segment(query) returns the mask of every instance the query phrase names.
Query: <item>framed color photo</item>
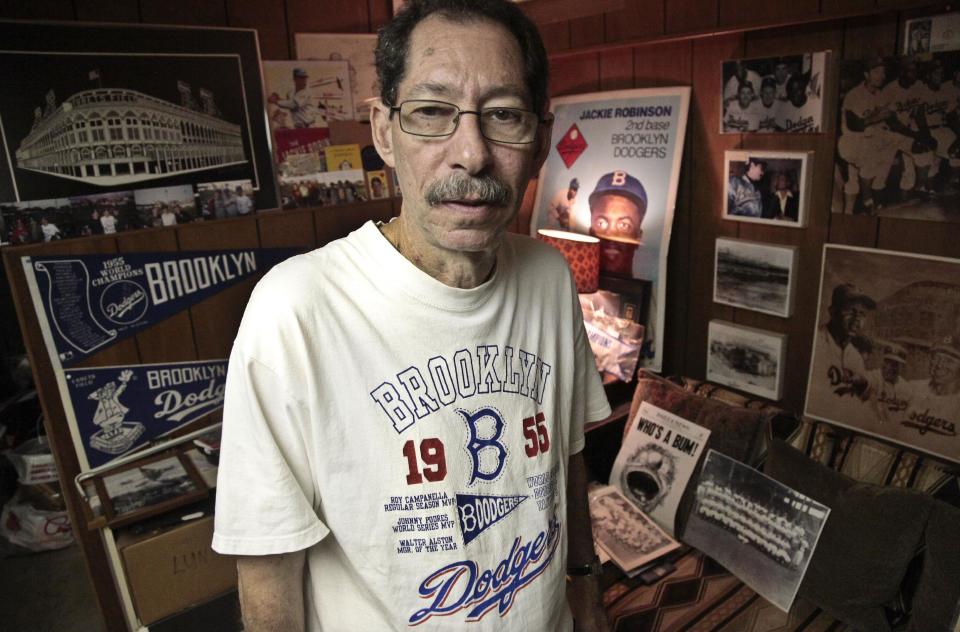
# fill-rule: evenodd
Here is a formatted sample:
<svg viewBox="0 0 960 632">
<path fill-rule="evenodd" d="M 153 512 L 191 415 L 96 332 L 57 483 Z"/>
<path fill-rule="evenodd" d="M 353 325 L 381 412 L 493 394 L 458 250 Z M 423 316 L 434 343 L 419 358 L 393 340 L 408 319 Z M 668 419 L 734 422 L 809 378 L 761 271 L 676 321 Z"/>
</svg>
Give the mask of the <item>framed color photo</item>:
<svg viewBox="0 0 960 632">
<path fill-rule="evenodd" d="M 708 333 L 707 368 L 706 376 L 708 380 L 773 400 L 779 400 L 782 393 L 786 339 L 786 335 L 761 330 L 713 319 L 709 324 Z"/>
<path fill-rule="evenodd" d="M 808 200 L 811 188 L 812 160 L 813 152 L 786 152 L 730 150 L 725 153 L 723 218 L 729 220 L 760 223 L 796 228 L 806 226 Z"/>
<path fill-rule="evenodd" d="M 714 302 L 787 318 L 792 315 L 796 282 L 795 272 L 798 256 L 798 248 L 790 246 L 780 246 L 730 238 L 717 238 L 715 251 Z"/>
<path fill-rule="evenodd" d="M 805 408 L 805 415 L 960 463 L 960 439 L 957 435 L 960 415 L 960 260 L 827 244 L 824 249 L 817 319 Z"/>
<path fill-rule="evenodd" d="M 370 100 L 379 96 L 375 64 L 376 34 L 345 34 L 295 33 L 295 46 L 298 60 L 346 61 L 349 65 L 349 85 L 352 92 L 352 110 L 349 114 L 348 118 L 360 121 L 368 121 L 370 114 Z"/>
<path fill-rule="evenodd" d="M 0 95 L 0 126 L 4 151 L 0 151 L 0 198 L 2 202 L 90 196 L 110 192 L 185 185 L 200 181 L 249 179 L 253 184 L 259 209 L 278 207 L 272 164 L 271 140 L 264 112 L 262 80 L 256 30 L 242 29 L 66 23 L 0 22 L 0 65 L 4 70 L 5 89 Z"/>
</svg>

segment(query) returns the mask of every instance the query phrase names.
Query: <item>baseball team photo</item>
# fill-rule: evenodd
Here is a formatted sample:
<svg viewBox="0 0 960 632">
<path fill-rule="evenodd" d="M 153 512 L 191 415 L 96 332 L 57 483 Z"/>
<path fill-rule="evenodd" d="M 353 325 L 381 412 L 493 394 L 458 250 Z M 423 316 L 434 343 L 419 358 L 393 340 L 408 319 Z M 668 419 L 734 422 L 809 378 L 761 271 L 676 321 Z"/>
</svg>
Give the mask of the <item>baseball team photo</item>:
<svg viewBox="0 0 960 632">
<path fill-rule="evenodd" d="M 823 112 L 826 51 L 766 58 L 731 60 L 721 62 L 722 89 L 720 133 L 786 133 L 790 134 L 823 132 Z"/>
</svg>

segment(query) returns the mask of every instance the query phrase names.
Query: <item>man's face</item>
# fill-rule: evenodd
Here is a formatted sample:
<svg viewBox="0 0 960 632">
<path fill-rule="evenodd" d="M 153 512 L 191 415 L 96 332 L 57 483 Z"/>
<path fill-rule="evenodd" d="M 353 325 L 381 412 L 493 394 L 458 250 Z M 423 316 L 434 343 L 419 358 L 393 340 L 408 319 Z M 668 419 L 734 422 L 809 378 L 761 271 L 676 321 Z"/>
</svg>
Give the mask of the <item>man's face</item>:
<svg viewBox="0 0 960 632">
<path fill-rule="evenodd" d="M 738 91 L 738 101 L 741 107 L 745 109 L 750 104 L 753 99 L 754 93 L 752 88 L 748 85 L 742 85 Z"/>
<path fill-rule="evenodd" d="M 520 145 L 491 142 L 481 135 L 478 117 L 472 114 L 463 115 L 455 132 L 451 136 L 430 138 L 411 135 L 401 131 L 397 114 L 391 117 L 387 106 L 379 102 L 372 111 L 374 141 L 381 156 L 388 165 L 396 168 L 403 196 L 402 216 L 407 216 L 404 230 L 415 245 L 440 251 L 477 252 L 495 250 L 513 219 L 528 183 L 545 156 L 550 129 L 541 125 L 534 143 Z M 483 20 L 460 24 L 432 15 L 414 28 L 409 42 L 405 75 L 398 87 L 397 102 L 419 99 L 439 100 L 455 104 L 463 110 L 476 110 L 497 106 L 530 109 L 530 99 L 523 77 L 523 60 L 518 44 L 509 32 L 499 25 Z M 480 177 L 490 178 L 504 187 L 506 200 L 502 202 L 481 201 L 472 193 L 460 199 L 444 198 L 431 205 L 427 200 L 428 190 L 434 185 L 458 181 L 474 183 Z"/>
<path fill-rule="evenodd" d="M 756 182 L 762 179 L 764 171 L 763 165 L 759 163 L 755 163 L 751 162 L 748 166 L 747 172 L 746 174 L 749 179 Z"/>
<path fill-rule="evenodd" d="M 634 243 L 622 242 L 601 238 L 600 249 L 600 268 L 602 272 L 628 276 L 632 276 L 633 272 L 633 261 L 638 245 Z"/>
<path fill-rule="evenodd" d="M 794 106 L 799 107 L 803 105 L 806 101 L 805 85 L 803 81 L 792 79 L 787 86 L 788 98 Z"/>
<path fill-rule="evenodd" d="M 305 89 L 307 84 L 307 78 L 305 77 L 296 76 L 294 79 L 295 89 L 298 91 Z"/>
<path fill-rule="evenodd" d="M 640 208 L 632 199 L 614 194 L 607 194 L 599 197 L 591 207 L 591 232 L 596 236 L 627 243 L 639 244 L 642 232 L 640 228 L 644 217 L 645 209 Z"/>
<path fill-rule="evenodd" d="M 934 383 L 944 385 L 957 383 L 960 379 L 960 359 L 948 354 L 940 352 L 935 352 L 931 358 L 930 371 L 931 379 Z"/>
<path fill-rule="evenodd" d="M 858 335 L 862 333 L 866 318 L 867 312 L 866 308 L 859 302 L 846 304 L 838 313 L 841 325 L 848 335 Z"/>
<path fill-rule="evenodd" d="M 917 69 L 916 64 L 910 63 L 902 67 L 899 78 L 900 83 L 905 87 L 909 87 L 915 83 L 917 79 Z"/>
<path fill-rule="evenodd" d="M 874 89 L 878 89 L 882 87 L 886 78 L 885 66 L 878 65 L 868 71 L 865 75 L 866 82 L 868 86 Z"/>
<path fill-rule="evenodd" d="M 928 82 L 931 88 L 935 90 L 939 89 L 942 84 L 943 78 L 943 70 L 940 68 L 934 68 L 929 72 Z"/>
<path fill-rule="evenodd" d="M 761 93 L 761 101 L 765 107 L 771 107 L 775 101 L 776 93 L 776 87 L 768 85 L 762 88 Z"/>
<path fill-rule="evenodd" d="M 789 190 L 789 179 L 785 174 L 781 173 L 777 175 L 776 182 L 776 190 Z"/>
<path fill-rule="evenodd" d="M 882 376 L 885 381 L 892 383 L 896 382 L 900 374 L 901 364 L 894 360 L 888 359 L 884 359 L 881 369 Z"/>
<path fill-rule="evenodd" d="M 789 75 L 788 65 L 784 63 L 778 63 L 775 68 L 774 73 L 775 78 L 778 84 L 783 84 L 787 79 Z"/>
</svg>

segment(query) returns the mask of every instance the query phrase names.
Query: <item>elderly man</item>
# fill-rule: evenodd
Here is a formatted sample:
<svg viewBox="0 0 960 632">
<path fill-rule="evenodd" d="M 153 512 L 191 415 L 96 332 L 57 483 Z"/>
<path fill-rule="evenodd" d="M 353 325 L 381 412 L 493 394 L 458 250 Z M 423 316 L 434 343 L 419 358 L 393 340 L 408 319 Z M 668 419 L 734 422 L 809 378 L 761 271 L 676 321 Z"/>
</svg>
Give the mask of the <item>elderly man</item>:
<svg viewBox="0 0 960 632">
<path fill-rule="evenodd" d="M 253 292 L 232 352 L 225 404 L 214 549 L 239 556 L 240 595 L 247 630 L 379 631 L 404 629 L 558 631 L 609 629 L 602 609 L 585 490 L 583 423 L 610 414 L 583 328 L 576 290 L 561 255 L 544 243 L 508 233 L 528 182 L 543 161 L 549 145 L 545 52 L 535 28 L 514 5 L 504 0 L 410 0 L 380 34 L 376 55 L 382 95 L 370 111 L 374 144 L 385 163 L 397 170 L 403 199 L 402 215 L 384 226 L 368 223 L 348 237 L 274 267 Z"/>
</svg>

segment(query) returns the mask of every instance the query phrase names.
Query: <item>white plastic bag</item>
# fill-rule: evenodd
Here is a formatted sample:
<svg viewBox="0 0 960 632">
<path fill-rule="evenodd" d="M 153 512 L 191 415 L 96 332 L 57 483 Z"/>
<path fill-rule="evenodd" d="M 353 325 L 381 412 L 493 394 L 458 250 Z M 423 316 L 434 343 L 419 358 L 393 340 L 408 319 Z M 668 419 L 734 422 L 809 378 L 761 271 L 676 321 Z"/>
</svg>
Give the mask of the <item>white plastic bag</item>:
<svg viewBox="0 0 960 632">
<path fill-rule="evenodd" d="M 67 547 L 75 541 L 67 511 L 47 510 L 40 509 L 22 501 L 18 492 L 4 507 L 0 519 L 0 534 L 13 544 L 35 551 L 53 550 Z"/>
</svg>

